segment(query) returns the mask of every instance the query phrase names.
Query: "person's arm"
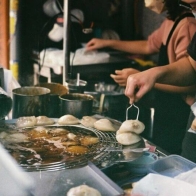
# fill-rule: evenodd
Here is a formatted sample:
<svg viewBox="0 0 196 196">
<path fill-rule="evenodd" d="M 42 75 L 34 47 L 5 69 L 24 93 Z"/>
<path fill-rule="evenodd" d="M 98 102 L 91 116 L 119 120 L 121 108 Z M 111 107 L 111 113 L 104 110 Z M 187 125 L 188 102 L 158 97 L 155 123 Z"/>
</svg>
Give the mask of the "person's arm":
<svg viewBox="0 0 196 196">
<path fill-rule="evenodd" d="M 189 86 L 183 87 L 171 85 L 156 83 L 154 87 L 155 89 L 169 93 L 181 93 L 183 94 L 196 92 L 196 85 Z M 115 74 L 110 74 L 110 77 L 113 78 L 116 83 L 121 86 L 126 86 L 127 82 L 127 80 L 128 76 L 137 73 L 141 72 L 140 71 L 136 69 L 130 68 L 126 68 L 121 70 L 117 70 L 116 69 Z"/>
<path fill-rule="evenodd" d="M 128 76 L 127 83 L 125 91 L 125 95 L 129 97 L 130 99 L 130 103 L 132 103 L 136 102 L 145 94 L 153 88 L 156 82 L 161 83 L 173 85 L 186 86 L 188 86 L 196 84 L 196 61 L 195 61 L 189 56 L 190 57 L 185 57 L 176 62 L 169 65 L 152 68 L 148 70 L 132 75 Z"/>
<path fill-rule="evenodd" d="M 86 45 L 86 51 L 96 50 L 99 49 L 108 47 L 114 49 L 125 52 L 137 54 L 143 54 L 145 55 L 150 54 L 152 53 L 149 48 L 147 42 L 148 41 L 128 41 L 112 40 L 108 40 L 93 38 L 93 39 L 89 41 Z"/>
<path fill-rule="evenodd" d="M 185 94 L 192 93 L 196 92 L 196 85 L 186 86 L 184 87 L 180 86 L 176 86 L 164 84 L 156 83 L 154 87 L 155 89 L 165 92 L 170 93 L 174 93 Z"/>
</svg>

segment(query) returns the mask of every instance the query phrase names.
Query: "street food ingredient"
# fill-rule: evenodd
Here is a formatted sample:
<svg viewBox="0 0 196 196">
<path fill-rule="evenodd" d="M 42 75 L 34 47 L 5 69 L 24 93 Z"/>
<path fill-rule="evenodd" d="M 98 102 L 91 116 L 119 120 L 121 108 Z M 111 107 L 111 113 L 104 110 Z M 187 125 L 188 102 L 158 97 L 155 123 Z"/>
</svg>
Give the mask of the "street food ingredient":
<svg viewBox="0 0 196 196">
<path fill-rule="evenodd" d="M 99 119 L 101 120 L 97 120 L 94 124 L 94 127 L 99 130 L 102 131 L 116 131 L 116 130 L 114 126 L 110 120 L 106 119 Z"/>
<path fill-rule="evenodd" d="M 88 147 L 82 146 L 78 146 L 80 145 L 76 146 L 70 146 L 65 149 L 66 152 L 73 155 L 79 155 L 86 154 L 88 151 Z"/>
<path fill-rule="evenodd" d="M 89 146 L 95 144 L 99 142 L 99 139 L 96 137 L 88 136 L 86 136 L 80 139 L 80 143 L 85 146 Z"/>
<path fill-rule="evenodd" d="M 94 123 L 98 120 L 94 118 L 89 116 L 83 116 L 80 122 L 83 126 L 88 127 L 94 128 L 92 127 L 94 127 Z"/>
<path fill-rule="evenodd" d="M 83 128 L 82 129 L 76 126 L 61 126 L 63 127 L 55 126 L 33 126 L 33 127 L 13 129 L 11 127 L 0 132 L 0 142 L 5 148 L 16 160 L 19 164 L 24 166 L 33 165 L 48 164 L 63 161 L 71 161 L 81 155 L 89 153 L 95 148 L 99 140 L 94 133 Z M 91 155 L 88 154 L 90 158 Z"/>
<path fill-rule="evenodd" d="M 36 120 L 36 125 L 51 125 L 55 123 L 55 121 L 53 119 L 49 118 L 46 116 L 40 116 L 36 117 L 37 122 Z"/>
<path fill-rule="evenodd" d="M 140 141 L 141 139 L 141 137 L 137 134 L 130 132 L 119 133 L 119 131 L 118 129 L 116 136 L 117 141 L 121 144 L 124 145 L 131 145 L 136 143 Z"/>
<path fill-rule="evenodd" d="M 73 125 L 81 123 L 80 122 L 80 120 L 72 115 L 66 114 L 68 115 L 65 115 L 59 118 L 58 123 L 58 124 L 63 125 Z"/>
<path fill-rule="evenodd" d="M 98 190 L 86 185 L 79 185 L 81 186 L 74 187 L 69 190 L 67 194 L 67 196 L 101 196 L 100 192 Z"/>
<path fill-rule="evenodd" d="M 142 133 L 144 131 L 145 127 L 145 126 L 141 121 L 137 120 L 127 120 L 123 122 L 119 129 L 120 134 L 121 133 L 126 132 L 132 132 L 138 134 Z"/>
<path fill-rule="evenodd" d="M 29 116 L 25 117 L 19 117 L 16 122 L 17 127 L 23 128 L 24 127 L 31 127 L 35 126 L 37 120 L 35 116 Z"/>
</svg>

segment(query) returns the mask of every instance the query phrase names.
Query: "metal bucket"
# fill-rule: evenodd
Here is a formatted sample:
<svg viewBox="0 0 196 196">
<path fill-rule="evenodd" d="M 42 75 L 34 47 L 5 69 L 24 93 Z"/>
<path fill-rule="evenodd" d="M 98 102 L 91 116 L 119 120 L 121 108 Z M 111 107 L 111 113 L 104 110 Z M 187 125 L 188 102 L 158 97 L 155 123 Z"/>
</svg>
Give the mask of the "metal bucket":
<svg viewBox="0 0 196 196">
<path fill-rule="evenodd" d="M 49 108 L 50 106 L 48 105 L 50 98 L 50 89 L 41 87 L 22 87 L 20 88 L 15 89 L 12 91 L 13 95 L 13 104 L 12 117 L 15 118 L 21 117 L 24 116 L 38 116 L 43 115 L 47 116 L 48 114 Z"/>
<path fill-rule="evenodd" d="M 49 108 L 48 115 L 46 116 L 54 118 L 59 118 L 60 116 L 59 110 L 60 108 L 59 109 L 60 105 L 59 107 L 60 101 L 59 96 L 65 94 L 69 93 L 68 92 L 68 88 L 65 86 L 61 84 L 57 83 L 39 83 L 41 84 L 37 84 L 36 86 L 43 87 L 50 89 L 51 92 L 50 93 Z"/>
<path fill-rule="evenodd" d="M 70 114 L 78 118 L 82 118 L 84 116 L 88 115 L 92 115 L 92 114 L 93 96 L 85 94 L 73 93 L 71 94 L 67 94 L 59 96 L 60 100 L 60 112 L 61 116 L 65 115 L 66 114 Z"/>
</svg>

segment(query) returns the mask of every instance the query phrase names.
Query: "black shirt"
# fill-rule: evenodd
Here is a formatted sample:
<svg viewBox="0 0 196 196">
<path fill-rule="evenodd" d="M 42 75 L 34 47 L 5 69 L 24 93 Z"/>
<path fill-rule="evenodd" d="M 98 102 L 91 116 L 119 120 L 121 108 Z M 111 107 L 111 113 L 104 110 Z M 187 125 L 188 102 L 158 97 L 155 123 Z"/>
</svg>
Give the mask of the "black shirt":
<svg viewBox="0 0 196 196">
<path fill-rule="evenodd" d="M 196 33 L 195 33 L 188 47 L 187 51 L 190 57 L 196 61 Z"/>
</svg>

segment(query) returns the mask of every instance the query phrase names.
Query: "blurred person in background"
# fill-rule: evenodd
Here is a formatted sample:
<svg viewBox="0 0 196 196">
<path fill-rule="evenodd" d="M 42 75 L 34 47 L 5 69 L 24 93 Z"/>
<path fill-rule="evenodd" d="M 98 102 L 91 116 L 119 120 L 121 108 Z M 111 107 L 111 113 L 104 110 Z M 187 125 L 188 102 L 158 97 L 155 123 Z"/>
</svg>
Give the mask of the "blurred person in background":
<svg viewBox="0 0 196 196">
<path fill-rule="evenodd" d="M 179 5 L 179 0 L 145 0 L 145 6 L 159 14 L 165 12 L 166 10 L 167 16 L 159 28 L 152 33 L 148 38 L 148 40 L 132 41 L 109 40 L 93 39 L 88 42 L 86 48 L 87 51 L 108 47 L 130 53 L 148 55 L 156 53 L 159 53 L 158 66 L 160 66 L 175 62 L 185 56 L 187 47 L 191 40 L 195 32 L 196 26 L 196 21 L 190 9 Z M 148 101 L 144 98 L 140 101 L 141 105 L 148 105 L 149 108 L 154 108 L 155 112 L 153 130 L 153 142 L 161 147 L 170 153 L 181 154 L 181 145 L 184 135 L 190 111 L 189 105 L 183 99 L 188 93 L 192 93 L 196 90 L 196 85 L 185 87 L 171 86 L 173 85 L 155 84 L 151 97 Z M 110 75 L 120 86 L 125 86 L 129 75 L 140 72 L 139 70 L 129 68 L 121 70 L 116 70 L 115 73 Z"/>
</svg>

